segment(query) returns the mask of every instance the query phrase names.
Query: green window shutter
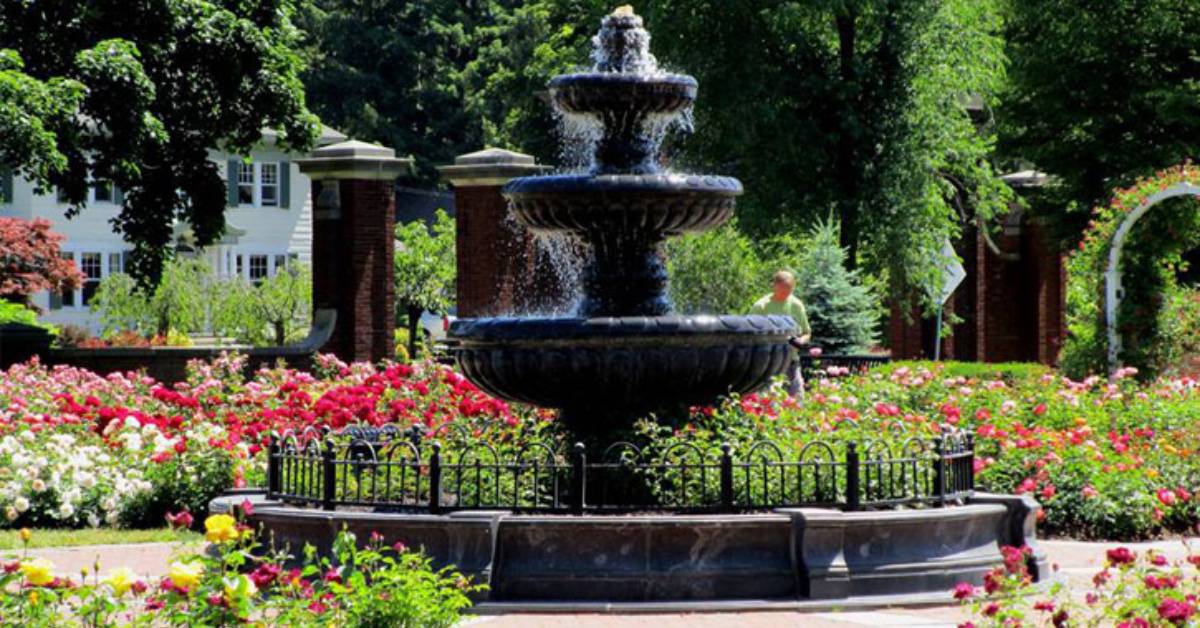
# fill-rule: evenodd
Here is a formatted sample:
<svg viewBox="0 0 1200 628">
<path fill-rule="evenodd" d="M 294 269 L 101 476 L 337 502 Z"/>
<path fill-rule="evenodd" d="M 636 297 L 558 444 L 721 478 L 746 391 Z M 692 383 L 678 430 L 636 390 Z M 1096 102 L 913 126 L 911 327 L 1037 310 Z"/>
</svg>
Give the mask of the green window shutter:
<svg viewBox="0 0 1200 628">
<path fill-rule="evenodd" d="M 241 159 L 229 159 L 227 163 L 227 177 L 228 205 L 232 207 L 238 206 L 239 202 L 238 183 L 238 179 L 241 163 Z"/>
<path fill-rule="evenodd" d="M 0 203 L 13 203 L 14 185 L 14 177 L 12 169 L 7 166 L 0 166 Z"/>
<path fill-rule="evenodd" d="M 290 210 L 290 162 L 286 161 L 281 161 L 279 167 L 280 203 L 280 207 L 286 210 Z"/>
</svg>

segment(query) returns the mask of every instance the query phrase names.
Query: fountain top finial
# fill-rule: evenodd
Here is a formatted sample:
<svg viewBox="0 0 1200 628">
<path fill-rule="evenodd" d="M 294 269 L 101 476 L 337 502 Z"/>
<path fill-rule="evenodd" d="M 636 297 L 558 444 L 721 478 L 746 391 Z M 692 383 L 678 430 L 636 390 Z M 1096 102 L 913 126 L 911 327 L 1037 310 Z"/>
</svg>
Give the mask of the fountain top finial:
<svg viewBox="0 0 1200 628">
<path fill-rule="evenodd" d="M 616 7 L 610 15 L 614 17 L 636 17 L 636 13 L 631 5 L 627 4 Z"/>
</svg>

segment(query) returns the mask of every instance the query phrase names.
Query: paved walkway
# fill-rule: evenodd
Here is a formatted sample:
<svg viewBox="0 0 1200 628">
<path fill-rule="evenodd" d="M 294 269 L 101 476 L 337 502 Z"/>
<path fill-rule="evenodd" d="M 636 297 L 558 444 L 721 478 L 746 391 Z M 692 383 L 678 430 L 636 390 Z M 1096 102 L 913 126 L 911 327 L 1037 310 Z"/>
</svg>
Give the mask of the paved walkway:
<svg viewBox="0 0 1200 628">
<path fill-rule="evenodd" d="M 719 627 L 760 628 L 779 626 L 804 626 L 808 628 L 852 628 L 856 626 L 909 626 L 919 628 L 952 628 L 968 618 L 956 605 L 919 608 L 892 608 L 867 611 L 817 612 L 767 611 L 693 614 L 679 613 L 615 614 L 596 613 L 578 614 L 515 614 L 475 617 L 466 624 L 483 628 L 530 628 L 553 627 L 584 628 L 715 628 Z M 30 555 L 44 557 L 53 561 L 59 574 L 77 577 L 82 567 L 91 570 L 98 561 L 101 573 L 117 566 L 127 566 L 147 579 L 156 580 L 164 574 L 172 558 L 180 553 L 199 550 L 201 544 L 149 543 L 134 545 L 105 545 L 31 550 Z M 1188 548 L 1181 540 L 1126 544 L 1044 540 L 1039 543 L 1058 570 L 1054 577 L 1068 582 L 1079 591 L 1086 590 L 1093 574 L 1102 567 L 1105 549 L 1123 544 L 1140 553 L 1152 548 L 1176 559 L 1188 555 Z M 1191 539 L 1190 543 L 1200 554 L 1200 539 Z"/>
</svg>

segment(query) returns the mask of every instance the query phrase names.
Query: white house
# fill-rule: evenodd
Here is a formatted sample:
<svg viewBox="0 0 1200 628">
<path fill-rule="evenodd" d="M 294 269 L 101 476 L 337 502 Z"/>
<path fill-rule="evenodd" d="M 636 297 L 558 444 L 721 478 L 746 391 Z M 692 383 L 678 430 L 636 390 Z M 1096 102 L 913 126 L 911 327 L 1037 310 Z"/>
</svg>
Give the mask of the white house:
<svg viewBox="0 0 1200 628">
<path fill-rule="evenodd" d="M 248 159 L 214 150 L 209 152 L 227 182 L 226 233 L 219 241 L 201 251 L 195 251 L 190 231 L 183 223 L 175 225 L 176 248 L 208 260 L 215 274 L 225 277 L 239 275 L 254 280 L 271 276 L 292 260 L 310 262 L 312 237 L 312 208 L 309 180 L 292 161 L 300 155 L 278 151 L 275 132 L 265 131 L 261 144 L 254 149 Z M 32 302 L 44 311 L 43 319 L 50 323 L 79 325 L 98 332 L 98 316 L 90 311 L 88 302 L 102 278 L 122 270 L 129 245 L 113 230 L 111 220 L 119 213 L 122 192 L 103 182 L 96 182 L 90 191 L 87 207 L 71 220 L 64 216 L 68 206 L 54 191 L 38 195 L 29 181 L 0 174 L 0 216 L 51 220 L 54 231 L 64 235 L 63 255 L 74 260 L 86 278 L 81 289 L 58 295 L 45 292 L 33 296 Z M 346 140 L 346 135 L 324 126 L 317 145 L 326 145 Z"/>
</svg>

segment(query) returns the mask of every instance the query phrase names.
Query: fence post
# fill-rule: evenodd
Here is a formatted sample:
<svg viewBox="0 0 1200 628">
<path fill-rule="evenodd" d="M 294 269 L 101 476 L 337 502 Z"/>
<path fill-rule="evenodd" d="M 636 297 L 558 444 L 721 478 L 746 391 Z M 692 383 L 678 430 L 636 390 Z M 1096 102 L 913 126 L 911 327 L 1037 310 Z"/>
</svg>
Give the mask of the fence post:
<svg viewBox="0 0 1200 628">
<path fill-rule="evenodd" d="M 973 495 L 975 488 L 975 471 L 974 473 L 975 450 L 974 433 L 969 431 L 966 435 L 966 445 L 967 451 L 966 462 L 964 466 L 967 478 L 966 485 L 966 489 L 969 495 Z"/>
<path fill-rule="evenodd" d="M 936 459 L 935 460 L 935 488 L 937 499 L 937 504 L 942 507 L 946 501 L 946 476 L 945 453 L 945 442 L 943 436 L 937 436 L 934 442 Z"/>
<path fill-rule="evenodd" d="M 331 511 L 335 509 L 336 491 L 336 481 L 335 448 L 331 438 L 326 437 L 322 453 L 323 483 L 323 494 L 322 505 L 324 510 Z"/>
<path fill-rule="evenodd" d="M 734 504 L 733 485 L 733 468 L 731 452 L 732 448 L 727 441 L 720 446 L 721 453 L 720 464 L 720 487 L 722 508 L 726 511 L 733 511 Z"/>
<path fill-rule="evenodd" d="M 280 491 L 281 470 L 280 465 L 282 461 L 278 459 L 280 451 L 277 435 L 273 432 L 269 435 L 268 446 L 267 489 L 267 500 L 273 499 Z"/>
<path fill-rule="evenodd" d="M 432 452 L 429 464 L 429 470 L 430 512 L 433 514 L 439 514 L 441 510 L 442 475 L 441 462 L 441 443 L 436 441 L 432 443 Z"/>
<path fill-rule="evenodd" d="M 572 506 L 575 513 L 580 514 L 584 511 L 586 500 L 586 446 L 581 442 L 577 442 L 573 448 L 574 502 Z"/>
<path fill-rule="evenodd" d="M 860 485 L 860 462 L 857 442 L 851 441 L 846 444 L 846 493 L 845 498 L 846 510 L 851 511 L 858 510 L 861 504 Z"/>
</svg>

